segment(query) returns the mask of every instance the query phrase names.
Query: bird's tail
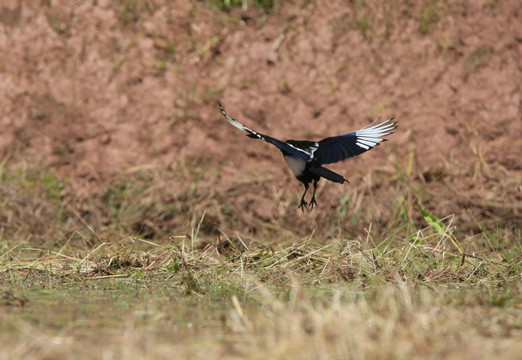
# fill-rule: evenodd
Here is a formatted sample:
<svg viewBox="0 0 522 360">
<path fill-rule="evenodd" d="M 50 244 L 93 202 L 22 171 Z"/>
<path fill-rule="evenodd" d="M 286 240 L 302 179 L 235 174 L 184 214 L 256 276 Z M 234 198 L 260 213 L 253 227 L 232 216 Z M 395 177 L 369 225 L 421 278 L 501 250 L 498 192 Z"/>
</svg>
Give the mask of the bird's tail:
<svg viewBox="0 0 522 360">
<path fill-rule="evenodd" d="M 309 169 L 311 172 L 328 180 L 342 184 L 349 181 L 342 176 L 326 168 L 320 166 L 318 167 L 312 167 Z"/>
</svg>

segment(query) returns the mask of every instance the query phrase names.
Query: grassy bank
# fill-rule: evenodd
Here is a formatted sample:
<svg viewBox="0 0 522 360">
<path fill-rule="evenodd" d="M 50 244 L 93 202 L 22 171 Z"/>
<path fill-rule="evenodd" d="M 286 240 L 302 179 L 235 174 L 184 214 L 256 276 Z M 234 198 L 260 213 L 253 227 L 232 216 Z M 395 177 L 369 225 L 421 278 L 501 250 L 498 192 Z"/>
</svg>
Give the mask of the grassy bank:
<svg viewBox="0 0 522 360">
<path fill-rule="evenodd" d="M 2 319 L 0 327 L 1 358 L 171 358 L 172 354 L 184 358 L 426 358 L 517 358 L 521 350 L 522 325 L 520 311 L 522 306 L 520 268 L 522 249 L 518 233 L 507 233 L 507 229 L 487 229 L 476 235 L 464 237 L 456 231 L 455 216 L 440 218 L 418 204 L 423 223 L 415 224 L 397 210 L 394 229 L 376 229 L 369 223 L 364 236 L 341 235 L 324 237 L 318 230 L 303 238 L 272 224 L 270 231 L 257 236 L 226 229 L 215 235 L 209 234 L 204 211 L 185 226 L 165 235 L 161 229 L 153 236 L 132 236 L 128 227 L 120 225 L 132 214 L 143 214 L 138 197 L 150 191 L 145 183 L 114 184 L 94 202 L 103 201 L 106 220 L 96 223 L 85 219 L 93 214 L 76 209 L 61 195 L 66 181 L 42 170 L 14 168 L 2 172 L 3 209 L 2 250 L 0 257 L 0 272 Z M 161 217 L 150 228 L 162 229 Z M 167 209 L 158 205 L 156 215 Z"/>
</svg>

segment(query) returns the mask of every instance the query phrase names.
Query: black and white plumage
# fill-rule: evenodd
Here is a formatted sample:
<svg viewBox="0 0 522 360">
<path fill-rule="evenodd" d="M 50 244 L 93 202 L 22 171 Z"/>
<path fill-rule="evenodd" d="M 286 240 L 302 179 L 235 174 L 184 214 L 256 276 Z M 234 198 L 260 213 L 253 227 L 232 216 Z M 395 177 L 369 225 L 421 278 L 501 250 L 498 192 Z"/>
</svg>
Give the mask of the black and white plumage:
<svg viewBox="0 0 522 360">
<path fill-rule="evenodd" d="M 248 128 L 229 116 L 225 111 L 222 105 L 218 103 L 220 111 L 229 123 L 252 138 L 263 140 L 274 145 L 281 150 L 288 165 L 298 180 L 304 184 L 305 188 L 299 207 L 304 211 L 304 207 L 317 205 L 315 198 L 317 183 L 321 177 L 342 184 L 349 181 L 342 176 L 322 166 L 323 165 L 338 162 L 365 152 L 385 141 L 382 137 L 392 134 L 392 130 L 397 129 L 397 123 L 393 117 L 383 122 L 374 125 L 379 119 L 359 130 L 342 135 L 326 138 L 317 142 L 292 140 L 282 141 L 257 132 Z M 309 205 L 304 199 L 309 186 L 312 181 L 314 186 L 313 194 Z"/>
</svg>

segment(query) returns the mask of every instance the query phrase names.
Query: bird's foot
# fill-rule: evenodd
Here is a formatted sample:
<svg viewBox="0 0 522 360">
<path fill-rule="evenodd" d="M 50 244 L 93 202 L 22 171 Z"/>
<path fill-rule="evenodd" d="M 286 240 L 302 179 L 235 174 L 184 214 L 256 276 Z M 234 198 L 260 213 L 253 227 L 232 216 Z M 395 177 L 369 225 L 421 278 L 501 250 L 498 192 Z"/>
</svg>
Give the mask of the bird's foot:
<svg viewBox="0 0 522 360">
<path fill-rule="evenodd" d="M 298 209 L 301 209 L 304 213 L 304 209 L 308 207 L 308 203 L 302 199 L 300 205 L 299 204 Z"/>
<path fill-rule="evenodd" d="M 309 205 L 311 209 L 312 211 L 315 205 L 316 207 L 317 205 L 317 201 L 316 203 L 315 197 L 312 197 L 312 198 Z"/>
</svg>

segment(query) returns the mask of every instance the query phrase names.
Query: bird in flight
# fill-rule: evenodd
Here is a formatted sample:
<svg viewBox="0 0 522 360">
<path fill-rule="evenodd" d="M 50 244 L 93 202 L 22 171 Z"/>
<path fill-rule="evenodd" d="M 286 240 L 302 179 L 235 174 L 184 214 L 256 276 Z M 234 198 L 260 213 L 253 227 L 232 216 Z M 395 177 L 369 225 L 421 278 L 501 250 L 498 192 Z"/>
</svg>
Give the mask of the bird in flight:
<svg viewBox="0 0 522 360">
<path fill-rule="evenodd" d="M 349 181 L 342 176 L 322 166 L 323 165 L 338 162 L 365 152 L 376 146 L 381 142 L 386 141 L 383 137 L 392 134 L 392 130 L 397 129 L 397 123 L 393 117 L 381 123 L 375 124 L 379 119 L 359 130 L 341 135 L 326 138 L 316 142 L 312 141 L 302 141 L 292 140 L 282 141 L 257 132 L 248 128 L 229 116 L 225 111 L 222 105 L 218 102 L 220 111 L 228 122 L 238 129 L 246 133 L 248 137 L 263 140 L 277 147 L 282 153 L 288 165 L 298 180 L 304 184 L 305 189 L 298 207 L 304 211 L 304 208 L 317 206 L 315 195 L 318 181 L 322 177 L 333 182 L 342 184 Z M 312 181 L 313 183 L 313 193 L 309 204 L 305 200 L 305 196 Z"/>
</svg>

